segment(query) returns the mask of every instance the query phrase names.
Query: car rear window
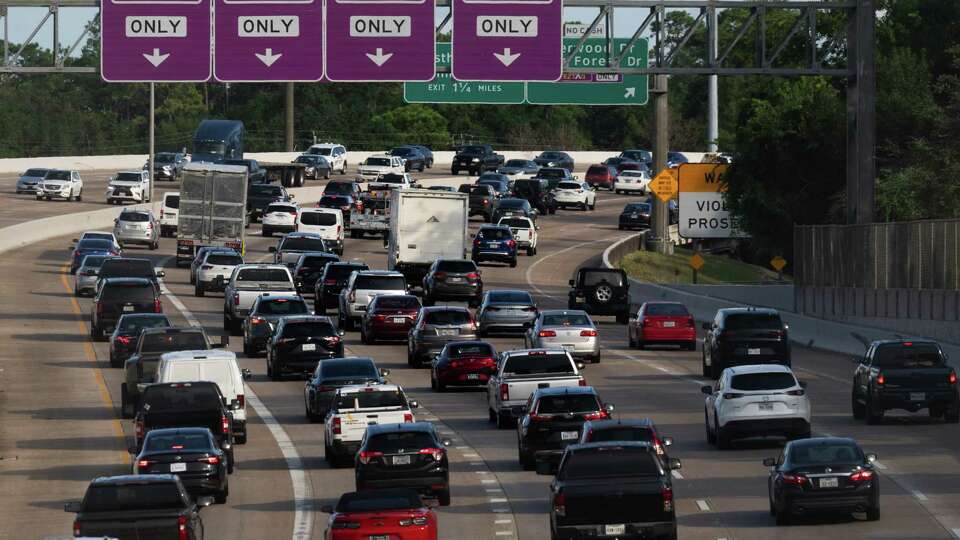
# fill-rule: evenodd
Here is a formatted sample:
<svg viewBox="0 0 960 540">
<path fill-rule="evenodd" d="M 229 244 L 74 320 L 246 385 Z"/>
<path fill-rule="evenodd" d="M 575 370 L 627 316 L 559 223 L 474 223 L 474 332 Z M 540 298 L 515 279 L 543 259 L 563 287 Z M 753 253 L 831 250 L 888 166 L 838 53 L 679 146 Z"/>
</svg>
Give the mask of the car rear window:
<svg viewBox="0 0 960 540">
<path fill-rule="evenodd" d="M 281 242 L 280 251 L 325 251 L 325 245 L 322 239 L 318 238 L 298 237 L 287 237 Z"/>
<path fill-rule="evenodd" d="M 587 169 L 587 174 L 608 174 L 610 170 L 603 166 L 592 166 Z"/>
<path fill-rule="evenodd" d="M 325 195 L 320 200 L 318 204 L 323 207 L 337 207 L 349 205 L 350 203 L 349 199 L 345 196 L 335 195 L 337 196 L 329 196 Z"/>
<path fill-rule="evenodd" d="M 58 180 L 70 180 L 71 176 L 70 171 L 65 171 L 51 170 L 46 173 L 45 179 Z"/>
<path fill-rule="evenodd" d="M 590 320 L 585 314 L 549 314 L 543 316 L 543 326 L 590 326 L 591 324 Z"/>
<path fill-rule="evenodd" d="M 622 286 L 623 280 L 622 276 L 619 272 L 611 271 L 589 271 L 584 273 L 583 282 L 584 286 L 593 286 L 605 282 L 610 285 L 616 287 Z"/>
<path fill-rule="evenodd" d="M 303 256 L 299 262 L 301 268 L 321 270 L 331 263 L 339 260 L 339 258 L 334 255 L 324 256 L 313 255 L 309 256 Z"/>
<path fill-rule="evenodd" d="M 147 328 L 157 328 L 170 326 L 170 321 L 164 316 L 161 315 L 157 316 L 138 316 L 134 317 L 122 316 L 118 324 L 119 333 L 139 333 L 140 330 Z"/>
<path fill-rule="evenodd" d="M 650 442 L 653 438 L 652 430 L 646 428 L 627 426 L 617 426 L 615 427 L 594 430 L 590 436 L 589 442 L 624 441 L 637 441 Z"/>
<path fill-rule="evenodd" d="M 538 173 L 538 177 L 543 178 L 562 178 L 566 177 L 566 169 L 541 169 Z"/>
<path fill-rule="evenodd" d="M 103 263 L 101 267 L 100 278 L 121 277 L 141 277 L 151 279 L 156 279 L 156 272 L 150 261 L 143 259 L 111 258 Z"/>
<path fill-rule="evenodd" d="M 390 166 L 391 162 L 389 158 L 379 158 L 371 157 L 366 159 L 363 165 L 372 166 Z"/>
<path fill-rule="evenodd" d="M 580 184 L 579 184 L 572 182 L 560 182 L 557 186 L 558 189 L 579 189 L 581 188 Z"/>
<path fill-rule="evenodd" d="M 536 408 L 537 414 L 554 414 L 571 413 L 594 412 L 600 410 L 600 406 L 596 396 L 579 394 L 577 395 L 566 395 L 544 396 L 539 399 Z"/>
<path fill-rule="evenodd" d="M 86 268 L 97 268 L 101 267 L 103 263 L 106 259 L 111 257 L 100 255 L 88 255 L 83 258 L 81 265 Z"/>
<path fill-rule="evenodd" d="M 507 240 L 513 238 L 512 233 L 509 229 L 500 229 L 489 228 L 485 229 L 481 229 L 477 234 L 478 238 L 486 240 Z"/>
<path fill-rule="evenodd" d="M 179 208 L 180 199 L 180 195 L 166 195 L 164 201 L 164 206 L 168 208 L 177 209 Z"/>
<path fill-rule="evenodd" d="M 521 199 L 502 199 L 498 204 L 498 208 L 509 209 L 523 209 L 526 205 L 526 201 Z M 516 185 L 514 190 L 516 190 L 524 186 Z"/>
<path fill-rule="evenodd" d="M 525 160 L 507 160 L 504 166 L 507 167 L 526 167 L 529 161 Z"/>
<path fill-rule="evenodd" d="M 633 203 L 626 206 L 623 211 L 625 213 L 634 213 L 632 212 L 641 213 L 650 213 L 651 209 L 650 205 L 645 203 Z"/>
<path fill-rule="evenodd" d="M 336 215 L 330 212 L 319 212 L 307 211 L 300 214 L 300 222 L 305 225 L 318 226 L 332 226 L 337 225 L 338 220 Z"/>
<path fill-rule="evenodd" d="M 937 367 L 944 365 L 944 360 L 937 345 L 926 343 L 914 343 L 909 345 L 895 344 L 879 345 L 874 355 L 874 365 L 884 368 L 914 368 Z"/>
<path fill-rule="evenodd" d="M 405 407 L 406 403 L 405 395 L 398 390 L 391 390 L 387 391 L 379 390 L 372 390 L 355 393 L 343 394 L 340 395 L 337 403 L 337 408 L 341 410 L 346 410 L 360 408 Z"/>
<path fill-rule="evenodd" d="M 338 333 L 331 323 L 319 321 L 311 321 L 309 322 L 304 322 L 288 323 L 284 325 L 282 337 L 289 338 L 324 337 L 333 337 Z"/>
<path fill-rule="evenodd" d="M 559 479 L 589 478 L 657 475 L 661 474 L 661 468 L 651 452 L 645 448 L 636 448 L 606 447 L 587 451 L 580 451 L 568 454 L 561 469 L 558 474 Z"/>
<path fill-rule="evenodd" d="M 782 330 L 782 323 L 778 314 L 754 313 L 749 314 L 732 314 L 727 316 L 724 321 L 724 329 L 735 331 L 742 330 Z"/>
<path fill-rule="evenodd" d="M 266 197 L 272 196 L 279 197 L 283 197 L 283 189 L 279 186 L 259 184 L 251 184 L 249 187 L 249 196 Z"/>
<path fill-rule="evenodd" d="M 134 284 L 122 283 L 107 283 L 103 289 L 101 299 L 105 302 L 122 302 L 149 303 L 154 301 L 155 295 L 155 289 L 152 283 L 138 283 Z"/>
<path fill-rule="evenodd" d="M 856 445 L 845 443 L 814 444 L 795 445 L 790 451 L 789 460 L 793 465 L 812 465 L 825 464 L 854 463 L 863 460 L 862 452 Z"/>
<path fill-rule="evenodd" d="M 169 410 L 201 410 L 220 409 L 223 404 L 220 396 L 213 386 L 194 383 L 178 383 L 174 385 L 151 385 L 144 391 L 143 406 L 144 410 L 153 412 Z"/>
<path fill-rule="evenodd" d="M 381 176 L 378 181 L 382 183 L 401 184 L 405 183 L 405 177 L 401 175 L 391 173 Z"/>
<path fill-rule="evenodd" d="M 173 433 L 165 433 L 149 432 L 147 436 L 144 446 L 146 450 L 151 451 L 177 450 L 189 452 L 190 451 L 203 451 L 212 449 L 210 435 L 203 432 Z"/>
<path fill-rule="evenodd" d="M 414 296 L 402 295 L 393 295 L 389 296 L 380 296 L 375 299 L 375 307 L 378 309 L 419 309 L 421 304 L 418 298 Z"/>
<path fill-rule="evenodd" d="M 110 486 L 112 485 L 96 486 L 91 486 L 87 491 L 83 501 L 83 511 L 88 512 L 104 512 L 134 510 L 172 509 L 185 507 L 180 491 L 174 482 L 152 482 L 144 484 Z"/>
<path fill-rule="evenodd" d="M 406 290 L 406 284 L 403 276 L 388 276 L 366 275 L 359 275 L 355 281 L 355 289 L 362 290 Z"/>
<path fill-rule="evenodd" d="M 441 271 L 459 273 L 463 273 L 476 272 L 477 268 L 474 262 L 466 260 L 440 260 L 437 265 L 437 270 Z"/>
<path fill-rule="evenodd" d="M 396 510 L 407 509 L 413 509 L 422 507 L 423 503 L 416 491 L 408 489 L 406 490 L 377 490 L 347 493 L 342 495 L 336 507 L 336 511 L 340 513 Z"/>
<path fill-rule="evenodd" d="M 505 218 L 500 220 L 499 224 L 507 226 L 512 228 L 525 229 L 532 228 L 529 219 L 517 218 Z"/>
<path fill-rule="evenodd" d="M 461 325 L 468 324 L 472 318 L 468 312 L 456 310 L 442 310 L 436 311 L 428 312 L 425 317 L 426 324 L 435 325 Z"/>
<path fill-rule="evenodd" d="M 200 332 L 177 332 L 175 333 L 152 333 L 143 335 L 143 343 L 140 349 L 141 353 L 157 353 L 190 350 L 205 350 L 209 348 L 205 336 Z"/>
<path fill-rule="evenodd" d="M 557 373 L 573 373 L 574 367 L 567 355 L 562 353 L 548 353 L 546 354 L 536 354 L 512 356 L 508 359 L 504 369 L 504 374 L 515 375 L 527 375 Z"/>
<path fill-rule="evenodd" d="M 235 266 L 244 263 L 243 258 L 239 255 L 233 254 L 213 253 L 208 255 L 206 260 L 207 264 L 216 265 Z"/>
<path fill-rule="evenodd" d="M 415 452 L 425 448 L 433 448 L 438 445 L 434 438 L 430 433 L 422 431 L 402 431 L 393 433 L 384 433 L 376 435 L 370 438 L 366 446 L 368 450 L 382 452 L 386 454 L 404 452 Z"/>
<path fill-rule="evenodd" d="M 363 271 L 369 268 L 365 265 L 346 265 L 348 264 L 340 265 L 332 264 L 327 267 L 325 274 L 325 277 L 332 279 L 341 279 L 344 277 L 348 276 L 355 271 Z"/>
<path fill-rule="evenodd" d="M 769 372 L 765 373 L 754 373 L 734 375 L 731 380 L 731 389 L 749 391 L 774 390 L 782 390 L 796 386 L 797 382 L 793 374 L 785 372 Z"/>
<path fill-rule="evenodd" d="M 645 309 L 645 315 L 656 316 L 689 316 L 689 313 L 685 307 L 680 304 L 648 304 Z"/>
<path fill-rule="evenodd" d="M 276 212 L 281 213 L 289 213 L 296 214 L 298 211 L 298 207 L 291 205 L 271 204 L 266 208 L 266 213 L 272 213 Z"/>
<path fill-rule="evenodd" d="M 242 270 L 238 273 L 236 281 L 241 282 L 268 282 L 289 281 L 289 274 L 284 269 L 246 268 Z"/>
<path fill-rule="evenodd" d="M 327 184 L 324 190 L 324 195 L 347 194 L 351 194 L 355 191 L 352 182 L 331 182 Z"/>
<path fill-rule="evenodd" d="M 149 214 L 142 212 L 122 212 L 119 217 L 119 221 L 138 222 L 148 222 L 150 219 Z"/>
<path fill-rule="evenodd" d="M 308 311 L 305 301 L 298 299 L 291 299 L 281 298 L 279 299 L 260 300 L 256 309 L 256 313 L 263 315 L 293 315 L 306 314 Z"/>
<path fill-rule="evenodd" d="M 371 379 L 377 379 L 379 375 L 372 362 L 364 360 L 362 361 L 338 362 L 325 362 L 321 364 L 322 376 L 325 378 L 367 377 Z"/>
<path fill-rule="evenodd" d="M 109 251 L 113 249 L 113 242 L 108 240 L 96 239 L 84 239 L 79 242 L 76 249 L 81 250 L 88 250 Z"/>
<path fill-rule="evenodd" d="M 508 303 L 533 304 L 533 297 L 528 293 L 520 291 L 498 291 L 498 292 L 489 292 L 489 302 Z"/>
<path fill-rule="evenodd" d="M 484 343 L 470 343 L 468 344 L 451 344 L 446 346 L 447 354 L 452 357 L 483 356 L 492 356 L 496 353 L 491 345 Z"/>
</svg>

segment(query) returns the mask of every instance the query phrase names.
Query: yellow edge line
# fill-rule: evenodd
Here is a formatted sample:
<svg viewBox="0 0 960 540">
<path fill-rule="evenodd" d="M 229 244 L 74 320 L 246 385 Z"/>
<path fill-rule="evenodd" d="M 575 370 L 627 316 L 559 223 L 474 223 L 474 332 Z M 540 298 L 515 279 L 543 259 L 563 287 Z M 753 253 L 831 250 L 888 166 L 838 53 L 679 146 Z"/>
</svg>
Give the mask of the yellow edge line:
<svg viewBox="0 0 960 540">
<path fill-rule="evenodd" d="M 97 361 L 97 355 L 90 340 L 83 341 L 85 355 L 95 366 L 94 375 L 102 402 L 113 412 L 115 407 L 107 388 L 102 370 Z M 72 295 L 73 290 L 68 281 L 67 276 L 69 269 L 69 264 L 65 264 L 62 268 L 61 281 L 65 291 L 70 294 L 71 306 L 75 315 L 80 333 L 85 336 L 89 334 L 89 330 L 83 320 L 81 307 L 76 297 Z M 122 461 L 125 465 L 130 463 L 130 456 L 126 449 L 126 438 L 119 419 L 113 417 L 111 421 L 116 435 L 120 440 L 122 449 Z"/>
</svg>

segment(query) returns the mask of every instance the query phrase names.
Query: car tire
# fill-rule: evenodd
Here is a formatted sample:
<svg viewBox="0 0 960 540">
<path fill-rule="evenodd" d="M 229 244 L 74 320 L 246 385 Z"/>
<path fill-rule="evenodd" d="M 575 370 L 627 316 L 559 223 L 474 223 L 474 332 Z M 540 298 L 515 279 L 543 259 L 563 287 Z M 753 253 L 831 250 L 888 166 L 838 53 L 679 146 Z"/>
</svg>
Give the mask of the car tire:
<svg viewBox="0 0 960 540">
<path fill-rule="evenodd" d="M 598 354 L 591 358 L 591 363 L 594 364 L 599 364 L 601 361 L 601 353 L 598 352 Z"/>
<path fill-rule="evenodd" d="M 324 174 L 324 179 L 329 180 L 331 176 L 331 172 L 330 169 L 327 169 Z"/>
<path fill-rule="evenodd" d="M 455 176 L 459 174 L 459 169 L 458 169 L 454 167 L 454 168 L 451 169 L 451 174 Z"/>
<path fill-rule="evenodd" d="M 126 383 L 121 383 L 121 418 L 132 418 L 134 415 L 133 405 L 131 402 Z"/>
<path fill-rule="evenodd" d="M 493 423 L 497 422 L 497 415 L 495 411 L 491 408 L 488 408 L 488 421 L 489 423 Z"/>
<path fill-rule="evenodd" d="M 866 521 L 878 521 L 880 518 L 880 509 L 878 505 L 876 505 L 868 508 L 866 512 Z"/>
<path fill-rule="evenodd" d="M 712 373 L 711 369 L 706 363 L 706 344 L 705 342 L 702 352 L 702 377 L 711 377 Z"/>
<path fill-rule="evenodd" d="M 718 449 L 722 450 L 726 450 L 730 449 L 731 445 L 731 438 L 729 433 L 721 427 L 715 421 L 715 426 L 716 444 Z"/>
<path fill-rule="evenodd" d="M 775 521 L 777 526 L 786 526 L 790 524 L 790 507 L 785 505 L 783 509 L 775 508 Z"/>
<path fill-rule="evenodd" d="M 685 347 L 687 351 L 695 351 L 696 349 L 696 341 L 690 341 L 692 342 L 686 344 L 686 347 Z"/>
<path fill-rule="evenodd" d="M 437 498 L 439 506 L 449 506 L 451 503 L 451 497 L 449 488 L 448 488 L 438 493 Z"/>
<path fill-rule="evenodd" d="M 536 467 L 536 463 L 535 459 L 527 452 L 524 452 L 522 448 L 518 442 L 518 459 L 521 469 L 525 471 L 532 470 Z"/>
<path fill-rule="evenodd" d="M 262 231 L 262 236 L 267 237 L 272 237 L 273 235 L 272 231 L 269 229 L 263 226 Z"/>
<path fill-rule="evenodd" d="M 548 213 L 551 215 L 555 215 L 557 210 L 557 208 L 556 207 L 552 207 L 548 209 Z"/>
<path fill-rule="evenodd" d="M 415 356 L 413 352 L 409 347 L 409 345 L 408 344 L 407 361 L 408 367 L 415 368 L 416 366 L 415 360 Z"/>
<path fill-rule="evenodd" d="M 253 357 L 252 350 L 246 339 L 244 339 L 242 345 L 242 350 L 244 355 L 248 357 Z"/>
<path fill-rule="evenodd" d="M 517 265 L 517 259 L 515 258 L 511 260 L 509 264 L 510 268 L 515 268 Z"/>
<path fill-rule="evenodd" d="M 309 423 L 318 423 L 322 418 L 318 415 L 311 411 L 309 407 L 305 401 L 305 415 Z"/>
<path fill-rule="evenodd" d="M 226 504 L 229 494 L 229 487 L 224 485 L 224 488 L 216 493 L 214 497 L 216 504 Z"/>
<path fill-rule="evenodd" d="M 717 362 L 713 361 L 710 367 L 710 377 L 714 380 L 718 380 L 723 370 L 722 366 Z"/>
<path fill-rule="evenodd" d="M 621 313 L 616 316 L 616 322 L 619 324 L 628 324 L 629 320 L 629 315 L 625 313 Z"/>
<path fill-rule="evenodd" d="M 954 424 L 960 423 L 960 405 L 955 405 L 955 406 L 947 410 L 944 415 L 944 419 L 945 423 Z"/>
<path fill-rule="evenodd" d="M 234 471 L 236 463 L 235 455 L 232 449 L 227 454 L 227 470 L 228 474 L 232 474 Z"/>
<path fill-rule="evenodd" d="M 510 429 L 515 427 L 515 422 L 512 426 L 510 422 L 511 418 L 508 414 L 497 413 L 497 418 L 496 420 L 498 429 Z"/>
<path fill-rule="evenodd" d="M 203 288 L 201 287 L 199 283 L 195 285 L 195 289 L 194 293 L 195 297 L 203 297 L 205 296 L 205 292 Z"/>
<path fill-rule="evenodd" d="M 861 420 L 865 419 L 866 415 L 866 409 L 864 404 L 860 403 L 858 399 L 855 391 L 851 391 L 851 403 L 852 415 L 854 420 Z"/>
<path fill-rule="evenodd" d="M 242 326 L 243 320 L 231 320 L 231 335 L 236 336 L 242 336 L 243 334 Z"/>
<path fill-rule="evenodd" d="M 865 405 L 865 409 L 866 417 L 867 424 L 874 425 L 883 423 L 884 412 L 883 408 L 877 411 L 876 411 L 871 400 L 868 399 Z"/>
<path fill-rule="evenodd" d="M 711 430 L 710 425 L 709 418 L 707 414 L 706 410 L 704 410 L 704 424 L 707 443 L 710 445 L 716 445 L 716 434 Z"/>
<path fill-rule="evenodd" d="M 635 342 L 637 350 L 645 350 L 646 345 L 645 344 L 643 341 L 637 340 Z"/>
<path fill-rule="evenodd" d="M 271 381 L 280 381 L 282 378 L 282 372 L 270 362 L 267 363 L 268 369 L 268 375 Z"/>
</svg>

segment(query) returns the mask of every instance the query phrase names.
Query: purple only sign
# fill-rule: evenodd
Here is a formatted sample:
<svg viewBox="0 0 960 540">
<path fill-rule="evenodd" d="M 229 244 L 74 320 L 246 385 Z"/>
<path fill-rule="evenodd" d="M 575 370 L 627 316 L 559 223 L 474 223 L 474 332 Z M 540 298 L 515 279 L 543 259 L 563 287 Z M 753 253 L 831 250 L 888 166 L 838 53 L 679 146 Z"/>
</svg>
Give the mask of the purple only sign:
<svg viewBox="0 0 960 540">
<path fill-rule="evenodd" d="M 103 0 L 101 6 L 101 78 L 108 82 L 200 82 L 209 80 L 211 73 L 210 45 L 211 37 L 211 0 Z"/>
<path fill-rule="evenodd" d="M 214 79 L 224 82 L 251 82 L 320 81 L 323 76 L 323 17 L 322 0 L 215 0 Z"/>
<path fill-rule="evenodd" d="M 434 0 L 328 0 L 325 55 L 326 76 L 330 81 L 351 82 L 402 81 L 431 81 L 435 74 L 435 53 Z"/>
<path fill-rule="evenodd" d="M 557 81 L 562 75 L 563 0 L 452 0 L 453 31 L 451 69 L 454 79 L 466 81 Z"/>
</svg>

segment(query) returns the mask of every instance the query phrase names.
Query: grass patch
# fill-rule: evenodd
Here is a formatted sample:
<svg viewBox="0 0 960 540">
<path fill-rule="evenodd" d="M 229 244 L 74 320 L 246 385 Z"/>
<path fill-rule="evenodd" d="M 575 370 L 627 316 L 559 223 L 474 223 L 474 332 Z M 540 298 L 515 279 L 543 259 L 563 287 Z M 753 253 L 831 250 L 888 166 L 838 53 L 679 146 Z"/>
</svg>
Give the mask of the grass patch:
<svg viewBox="0 0 960 540">
<path fill-rule="evenodd" d="M 664 255 L 647 251 L 637 251 L 628 255 L 621 260 L 619 265 L 632 277 L 642 282 L 673 284 L 692 284 L 692 271 L 689 262 L 694 251 L 676 247 L 673 255 Z M 698 273 L 698 284 L 746 283 L 777 280 L 777 273 L 773 270 L 735 260 L 722 255 L 701 254 L 705 263 Z"/>
</svg>

